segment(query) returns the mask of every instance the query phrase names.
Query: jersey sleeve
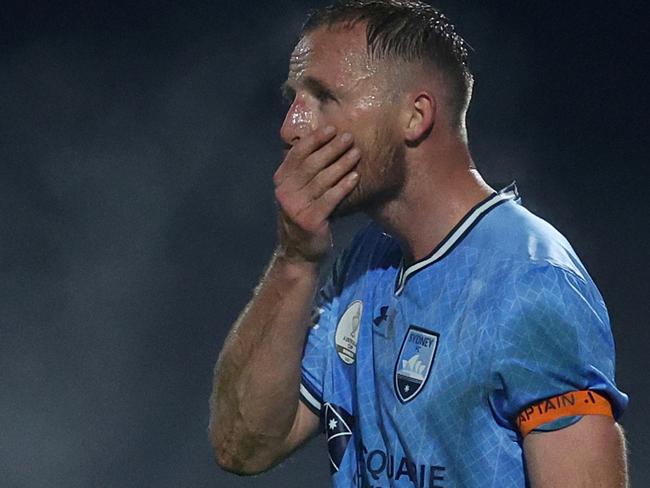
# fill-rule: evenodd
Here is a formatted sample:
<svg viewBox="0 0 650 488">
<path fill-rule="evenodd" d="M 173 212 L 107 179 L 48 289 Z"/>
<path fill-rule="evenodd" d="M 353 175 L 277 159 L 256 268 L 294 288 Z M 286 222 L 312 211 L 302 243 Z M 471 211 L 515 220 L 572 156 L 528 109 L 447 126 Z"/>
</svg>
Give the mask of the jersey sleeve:
<svg viewBox="0 0 650 488">
<path fill-rule="evenodd" d="M 543 425 L 539 430 L 553 430 L 570 424 L 584 414 L 604 414 L 609 406 L 613 417 L 618 419 L 627 405 L 628 397 L 617 388 L 614 380 L 615 358 L 614 343 L 604 302 L 592 281 L 573 272 L 550 265 L 542 265 L 529 270 L 521 277 L 506 284 L 504 300 L 507 304 L 504 318 L 497 328 L 493 361 L 490 401 L 497 422 L 524 435 L 528 432 L 520 425 L 532 415 L 538 415 Z"/>
<path fill-rule="evenodd" d="M 323 404 L 324 379 L 329 368 L 331 361 L 333 335 L 335 331 L 338 308 L 338 302 L 343 276 L 343 266 L 344 256 L 340 256 L 335 262 L 329 275 L 316 297 L 311 316 L 311 326 L 308 333 L 301 364 L 301 374 L 300 397 L 303 403 L 316 415 L 322 416 Z"/>
</svg>

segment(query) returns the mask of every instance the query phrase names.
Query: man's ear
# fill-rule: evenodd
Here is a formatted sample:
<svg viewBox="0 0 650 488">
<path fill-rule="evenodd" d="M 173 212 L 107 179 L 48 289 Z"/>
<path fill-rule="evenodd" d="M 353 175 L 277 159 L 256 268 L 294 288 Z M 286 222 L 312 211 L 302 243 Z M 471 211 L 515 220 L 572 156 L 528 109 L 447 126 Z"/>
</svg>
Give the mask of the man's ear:
<svg viewBox="0 0 650 488">
<path fill-rule="evenodd" d="M 437 106 L 435 97 L 430 92 L 418 92 L 411 101 L 406 109 L 406 125 L 404 128 L 404 137 L 408 145 L 416 145 L 428 136 L 435 124 L 437 111 Z"/>
</svg>

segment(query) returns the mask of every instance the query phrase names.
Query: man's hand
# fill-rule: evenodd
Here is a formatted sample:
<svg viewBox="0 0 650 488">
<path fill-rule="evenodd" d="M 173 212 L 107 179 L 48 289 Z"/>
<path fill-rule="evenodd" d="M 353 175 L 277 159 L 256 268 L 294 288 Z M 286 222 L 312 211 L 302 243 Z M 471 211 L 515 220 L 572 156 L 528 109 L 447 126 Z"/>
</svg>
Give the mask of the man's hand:
<svg viewBox="0 0 650 488">
<path fill-rule="evenodd" d="M 296 143 L 288 152 L 284 160 L 274 175 L 275 195 L 280 207 L 279 218 L 279 250 L 286 258 L 297 261 L 320 261 L 327 253 L 331 247 L 331 235 L 328 219 L 336 207 L 352 190 L 358 182 L 358 173 L 353 169 L 359 160 L 360 151 L 352 146 L 352 134 L 346 133 L 337 136 L 335 128 L 330 126 L 324 129 L 317 129 Z"/>
</svg>

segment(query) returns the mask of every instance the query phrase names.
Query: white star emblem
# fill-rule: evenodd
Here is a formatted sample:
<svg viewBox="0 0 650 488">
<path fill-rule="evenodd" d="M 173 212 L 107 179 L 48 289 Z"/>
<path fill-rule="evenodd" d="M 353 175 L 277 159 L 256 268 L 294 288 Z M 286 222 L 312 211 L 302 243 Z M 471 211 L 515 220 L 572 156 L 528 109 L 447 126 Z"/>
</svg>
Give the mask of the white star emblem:
<svg viewBox="0 0 650 488">
<path fill-rule="evenodd" d="M 338 424 L 336 420 L 335 419 L 331 419 L 329 422 L 329 428 L 330 430 L 334 430 L 336 429 Z"/>
<path fill-rule="evenodd" d="M 410 391 L 410 387 L 409 385 L 405 385 L 404 390 L 405 392 L 409 392 Z"/>
</svg>

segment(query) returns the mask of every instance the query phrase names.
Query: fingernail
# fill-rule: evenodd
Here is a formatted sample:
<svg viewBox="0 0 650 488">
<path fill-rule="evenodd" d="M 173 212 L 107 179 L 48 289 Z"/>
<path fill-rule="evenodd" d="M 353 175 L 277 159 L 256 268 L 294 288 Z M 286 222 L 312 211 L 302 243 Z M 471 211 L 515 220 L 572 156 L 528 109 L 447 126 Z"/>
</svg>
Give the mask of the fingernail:
<svg viewBox="0 0 650 488">
<path fill-rule="evenodd" d="M 350 142 L 352 139 L 352 134 L 350 133 L 344 133 L 341 137 L 341 141 L 345 143 Z"/>
<path fill-rule="evenodd" d="M 358 172 L 354 171 L 349 174 L 349 179 L 352 181 L 356 180 L 359 176 Z"/>
<path fill-rule="evenodd" d="M 335 131 L 336 130 L 334 126 L 327 126 L 324 130 L 325 135 L 332 135 Z"/>
<path fill-rule="evenodd" d="M 349 151 L 348 155 L 350 159 L 354 159 L 358 158 L 360 154 L 360 150 L 359 149 L 355 147 Z"/>
</svg>

